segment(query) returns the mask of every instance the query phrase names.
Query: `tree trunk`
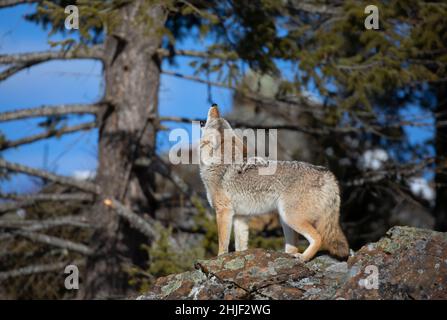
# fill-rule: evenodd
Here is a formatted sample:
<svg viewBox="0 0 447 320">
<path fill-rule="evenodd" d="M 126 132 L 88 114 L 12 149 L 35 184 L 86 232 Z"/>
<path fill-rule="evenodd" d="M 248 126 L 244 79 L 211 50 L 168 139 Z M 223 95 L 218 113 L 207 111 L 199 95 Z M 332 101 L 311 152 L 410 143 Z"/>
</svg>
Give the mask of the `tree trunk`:
<svg viewBox="0 0 447 320">
<path fill-rule="evenodd" d="M 437 169 L 435 177 L 436 189 L 435 220 L 435 229 L 443 232 L 447 231 L 447 128 L 444 123 L 442 126 L 440 122 L 447 122 L 447 89 L 445 84 L 442 84 L 436 87 L 437 106 L 435 111 L 437 115 L 435 123 L 437 124 L 436 131 L 435 144 L 437 160 Z"/>
<path fill-rule="evenodd" d="M 160 78 L 160 63 L 155 52 L 161 46 L 162 34 L 160 29 L 165 23 L 166 15 L 162 7 L 142 0 L 132 2 L 120 9 L 120 20 L 117 26 L 110 31 L 105 40 L 105 51 L 107 55 L 104 64 L 106 86 L 105 99 L 110 104 L 99 117 L 99 165 L 97 175 L 97 182 L 101 188 L 101 197 L 115 197 L 129 207 L 132 203 L 139 211 L 152 212 L 155 204 L 150 192 L 153 187 L 154 178 L 152 172 L 132 167 L 132 162 L 140 156 L 149 157 L 155 150 L 156 128 L 150 119 L 157 116 L 158 95 Z M 95 253 L 93 257 L 88 259 L 84 290 L 81 294 L 82 298 L 103 297 L 114 297 L 123 295 L 128 287 L 126 274 L 123 270 L 123 264 L 141 262 L 142 254 L 140 244 L 147 240 L 118 218 L 113 211 L 102 204 L 100 198 L 92 213 L 93 221 L 100 227 L 93 236 L 92 243 Z"/>
</svg>

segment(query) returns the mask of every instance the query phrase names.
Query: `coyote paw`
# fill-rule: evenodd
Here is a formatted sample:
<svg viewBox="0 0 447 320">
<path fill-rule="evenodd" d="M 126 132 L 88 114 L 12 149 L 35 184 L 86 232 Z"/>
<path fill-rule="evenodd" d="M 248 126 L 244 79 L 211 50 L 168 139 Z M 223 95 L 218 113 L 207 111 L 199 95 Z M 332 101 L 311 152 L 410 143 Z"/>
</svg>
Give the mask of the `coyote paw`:
<svg viewBox="0 0 447 320">
<path fill-rule="evenodd" d="M 295 254 L 291 254 L 301 262 L 305 263 L 307 261 L 303 255 L 304 254 L 298 253 L 293 253 Z"/>
<path fill-rule="evenodd" d="M 251 157 L 247 159 L 247 161 L 241 164 L 238 169 L 238 173 L 243 173 L 249 169 L 256 166 L 264 166 L 268 165 L 268 160 L 265 159 L 261 157 Z"/>
</svg>

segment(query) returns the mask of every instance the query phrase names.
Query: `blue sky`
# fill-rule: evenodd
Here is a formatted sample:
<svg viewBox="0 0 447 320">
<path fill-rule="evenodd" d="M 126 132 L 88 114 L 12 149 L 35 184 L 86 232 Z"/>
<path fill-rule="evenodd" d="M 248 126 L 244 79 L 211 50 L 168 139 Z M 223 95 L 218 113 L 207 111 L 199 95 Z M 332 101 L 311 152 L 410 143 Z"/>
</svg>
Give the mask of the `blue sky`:
<svg viewBox="0 0 447 320">
<path fill-rule="evenodd" d="M 5 81 L 0 82 L 0 112 L 49 105 L 77 103 L 93 103 L 101 99 L 104 87 L 101 63 L 87 60 L 73 60 L 69 61 L 55 61 L 42 64 L 21 72 Z M 37 168 L 43 168 L 59 174 L 70 175 L 77 171 L 94 170 L 97 164 L 97 130 L 92 130 L 63 136 L 38 142 L 2 152 L 2 156 L 7 160 Z M 0 10 L 0 54 L 41 51 L 50 49 L 47 31 L 23 18 L 25 14 L 34 11 L 34 5 L 22 5 Z M 206 85 L 162 74 L 161 82 L 159 111 L 162 116 L 204 117 L 209 106 L 207 89 Z M 13 140 L 43 131 L 38 125 L 42 118 L 0 123 L 0 131 Z M 12 180 L 0 182 L 0 186 L 3 192 L 32 192 L 36 187 L 28 177 L 16 174 Z M 212 99 L 219 104 L 224 113 L 231 110 L 232 94 L 230 90 L 219 88 L 212 88 Z M 433 135 L 425 128 L 407 128 L 406 129 L 413 143 L 423 143 Z M 192 74 L 192 68 L 188 66 L 189 58 L 177 58 L 175 67 L 164 62 L 163 69 L 173 70 L 183 74 Z M 69 124 L 91 121 L 92 116 L 70 116 Z M 183 43 L 183 47 L 197 49 L 204 45 L 190 38 Z M 160 149 L 166 149 L 167 132 L 160 132 L 158 141 Z M 287 77 L 290 72 L 290 65 L 280 64 L 282 74 Z M 417 106 L 413 106 L 408 109 L 409 116 L 419 113 Z M 167 123 L 168 127 L 172 128 L 180 126 L 188 128 L 187 124 Z M 51 40 L 61 40 L 61 35 L 54 35 Z"/>
</svg>

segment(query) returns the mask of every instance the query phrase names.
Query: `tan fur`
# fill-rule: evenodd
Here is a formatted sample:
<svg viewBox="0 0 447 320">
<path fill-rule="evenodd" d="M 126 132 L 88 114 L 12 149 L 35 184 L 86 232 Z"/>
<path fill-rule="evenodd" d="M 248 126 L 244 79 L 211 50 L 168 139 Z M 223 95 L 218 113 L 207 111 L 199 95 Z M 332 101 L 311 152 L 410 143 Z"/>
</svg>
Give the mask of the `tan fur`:
<svg viewBox="0 0 447 320">
<path fill-rule="evenodd" d="M 248 229 L 246 219 L 253 215 L 264 214 L 277 210 L 283 227 L 286 242 L 285 251 L 298 257 L 305 261 L 312 259 L 319 250 L 325 249 L 337 257 L 344 258 L 349 255 L 349 246 L 339 224 L 339 214 L 340 200 L 338 183 L 334 175 L 325 168 L 302 162 L 290 161 L 256 161 L 244 158 L 245 164 L 227 164 L 223 163 L 225 149 L 223 145 L 230 143 L 235 146 L 231 153 L 237 152 L 244 153 L 244 145 L 239 137 L 234 133 L 226 120 L 220 117 L 216 107 L 211 107 L 200 144 L 200 153 L 201 159 L 200 172 L 207 191 L 207 195 L 211 206 L 216 210 L 219 240 L 219 255 L 228 252 L 228 248 L 233 219 L 236 244 L 236 250 L 246 250 L 248 241 Z M 276 171 L 271 175 L 260 175 L 257 168 L 266 164 L 276 164 Z M 303 236 L 310 242 L 308 247 L 301 255 L 297 249 L 298 234 Z M 233 133 L 230 141 L 223 139 L 225 129 Z"/>
<path fill-rule="evenodd" d="M 210 108 L 209 113 L 209 118 L 219 118 L 220 116 L 220 114 L 218 108 L 213 106 L 213 107 Z"/>
</svg>

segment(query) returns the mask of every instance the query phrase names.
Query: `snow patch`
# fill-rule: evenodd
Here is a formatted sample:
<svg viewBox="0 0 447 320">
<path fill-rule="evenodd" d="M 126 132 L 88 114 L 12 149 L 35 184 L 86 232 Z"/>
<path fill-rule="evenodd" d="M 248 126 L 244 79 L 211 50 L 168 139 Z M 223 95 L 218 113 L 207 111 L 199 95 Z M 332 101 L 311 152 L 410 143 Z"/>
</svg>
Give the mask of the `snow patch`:
<svg viewBox="0 0 447 320">
<path fill-rule="evenodd" d="M 433 201 L 435 198 L 435 193 L 434 189 L 430 186 L 428 181 L 425 179 L 421 177 L 413 177 L 415 178 L 411 178 L 408 182 L 410 189 L 413 194 L 422 198 L 429 201 Z"/>
<path fill-rule="evenodd" d="M 358 162 L 358 164 L 359 168 L 364 169 L 378 170 L 382 168 L 384 163 L 389 159 L 388 153 L 383 149 L 371 149 L 373 150 L 368 150 L 363 153 Z"/>
<path fill-rule="evenodd" d="M 72 175 L 72 177 L 78 180 L 90 180 L 95 178 L 96 174 L 96 172 L 91 170 L 75 170 Z"/>
</svg>

